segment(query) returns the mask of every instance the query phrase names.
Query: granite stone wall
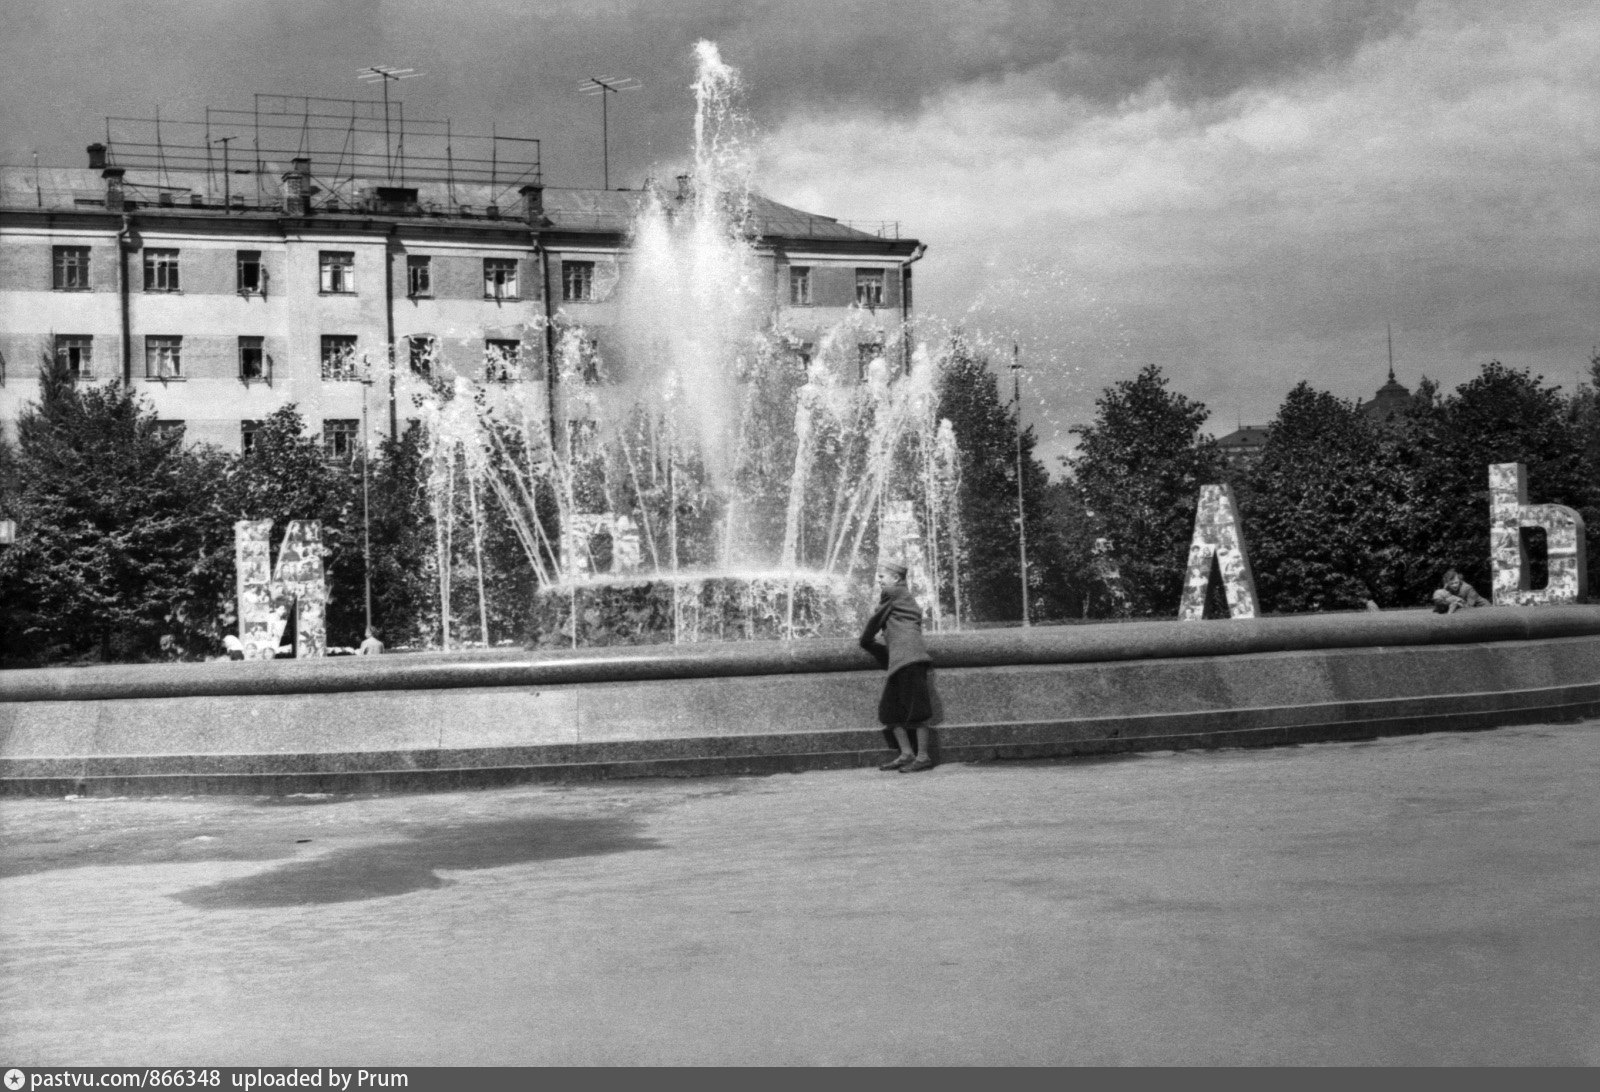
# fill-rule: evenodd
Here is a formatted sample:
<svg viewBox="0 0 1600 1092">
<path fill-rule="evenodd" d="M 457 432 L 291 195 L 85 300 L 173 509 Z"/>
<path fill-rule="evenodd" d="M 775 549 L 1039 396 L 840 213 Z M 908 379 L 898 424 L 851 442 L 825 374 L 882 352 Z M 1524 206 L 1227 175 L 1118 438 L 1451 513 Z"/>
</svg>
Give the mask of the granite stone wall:
<svg viewBox="0 0 1600 1092">
<path fill-rule="evenodd" d="M 886 745 L 874 715 L 882 673 L 851 641 L 818 640 L 491 655 L 420 655 L 9 672 L 0 677 L 0 793 L 394 791 L 599 777 L 745 773 L 869 765 L 881 759 Z M 1269 745 L 1600 716 L 1600 607 L 1486 608 L 1447 616 L 1418 611 L 1292 617 L 1206 623 L 1153 622 L 931 635 L 937 748 L 943 761 L 1082 755 L 1149 749 Z"/>
</svg>

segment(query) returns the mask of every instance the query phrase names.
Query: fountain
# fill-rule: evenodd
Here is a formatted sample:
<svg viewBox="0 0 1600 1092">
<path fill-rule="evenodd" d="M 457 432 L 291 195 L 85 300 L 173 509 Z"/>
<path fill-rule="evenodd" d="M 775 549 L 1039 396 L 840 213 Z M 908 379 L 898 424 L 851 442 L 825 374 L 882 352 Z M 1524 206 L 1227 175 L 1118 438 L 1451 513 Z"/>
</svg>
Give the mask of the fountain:
<svg viewBox="0 0 1600 1092">
<path fill-rule="evenodd" d="M 940 590 L 954 584 L 955 444 L 948 422 L 936 421 L 935 365 L 925 350 L 910 352 L 901 329 L 859 377 L 853 318 L 822 338 L 808 359 L 773 314 L 768 275 L 761 272 L 752 217 L 751 153 L 738 103 L 739 78 L 708 41 L 699 44 L 693 161 L 674 189 L 647 186 L 631 229 L 628 264 L 615 287 L 616 324 L 600 339 L 565 314 L 555 319 L 555 395 L 547 400 L 539 386 L 450 373 L 441 363 L 398 379 L 429 436 L 427 492 L 434 506 L 443 642 L 449 648 L 455 571 L 476 574 L 480 637 L 489 643 L 483 552 L 486 505 L 492 501 L 520 548 L 535 586 L 527 639 L 545 647 L 842 635 L 852 630 L 867 603 L 870 570 L 880 556 L 906 561 L 938 628 L 943 622 Z M 516 373 L 516 362 L 501 362 L 496 371 Z"/>
<path fill-rule="evenodd" d="M 424 485 L 434 509 L 442 644 L 476 615 L 479 643 L 490 645 L 490 561 L 512 541 L 532 637 L 543 649 L 210 664 L 127 665 L 0 672 L 0 793 L 261 793 L 426 790 L 593 777 L 725 774 L 877 765 L 884 743 L 871 715 L 882 672 L 851 640 L 738 640 L 851 632 L 868 570 L 881 556 L 905 559 L 939 629 L 946 595 L 959 603 L 954 436 L 935 416 L 935 361 L 894 341 L 857 383 L 848 323 L 802 363 L 755 288 L 748 171 L 739 141 L 733 73 L 702 45 L 694 170 L 680 195 L 651 191 L 633 228 L 633 264 L 617 286 L 622 325 L 599 353 L 592 332 L 562 318 L 554 331 L 557 389 L 433 370 L 394 377 L 429 437 Z M 1583 520 L 1569 508 L 1527 504 L 1525 470 L 1516 463 L 1489 468 L 1496 602 L 1547 603 L 1436 615 L 1423 610 L 1249 618 L 1248 563 L 1233 504 L 1224 488 L 1205 486 L 1190 555 L 1197 594 L 1218 558 L 1231 582 L 1236 617 L 932 634 L 928 641 L 937 677 L 937 747 L 945 761 L 1296 743 L 1600 716 L 1600 606 L 1584 605 Z M 279 584 L 321 606 L 315 525 L 286 528 L 292 547 L 269 567 L 265 522 L 240 522 L 241 634 L 253 648 L 277 648 Z M 1518 536 L 1530 525 L 1547 529 L 1550 587 L 1533 590 Z M 578 644 L 651 644 L 592 653 Z M 465 595 L 470 606 L 456 623 L 451 600 Z M 1108 582 L 1116 570 L 1097 549 Z"/>
</svg>

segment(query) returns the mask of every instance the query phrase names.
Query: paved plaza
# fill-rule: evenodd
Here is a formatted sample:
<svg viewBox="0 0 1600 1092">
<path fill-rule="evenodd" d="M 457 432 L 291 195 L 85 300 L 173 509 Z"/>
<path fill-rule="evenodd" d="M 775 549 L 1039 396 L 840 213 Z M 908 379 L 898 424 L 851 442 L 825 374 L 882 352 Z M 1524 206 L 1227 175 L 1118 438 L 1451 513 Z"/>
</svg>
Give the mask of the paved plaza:
<svg viewBox="0 0 1600 1092">
<path fill-rule="evenodd" d="M 1361 1063 L 1600 1063 L 1600 722 L 1261 750 L 1150 754 L 1111 760 L 947 765 L 917 776 L 854 771 L 748 778 L 640 781 L 387 797 L 0 799 L 0 1066 L 61 1064 L 1000 1063 L 1094 1064 Z"/>
</svg>

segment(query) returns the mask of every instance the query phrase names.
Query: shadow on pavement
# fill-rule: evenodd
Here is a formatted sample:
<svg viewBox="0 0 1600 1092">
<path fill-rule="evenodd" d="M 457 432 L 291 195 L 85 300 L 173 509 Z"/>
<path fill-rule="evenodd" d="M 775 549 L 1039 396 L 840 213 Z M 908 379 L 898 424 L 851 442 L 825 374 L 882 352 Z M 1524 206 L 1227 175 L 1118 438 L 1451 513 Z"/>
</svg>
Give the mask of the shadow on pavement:
<svg viewBox="0 0 1600 1092">
<path fill-rule="evenodd" d="M 173 897 L 191 906 L 215 909 L 295 906 L 356 901 L 445 886 L 450 882 L 437 874 L 436 870 L 475 870 L 527 863 L 659 848 L 659 841 L 639 834 L 640 821 L 623 817 L 573 818 L 535 817 L 435 828 L 400 841 L 341 850 L 314 859 L 293 861 L 263 873 L 188 890 Z"/>
</svg>

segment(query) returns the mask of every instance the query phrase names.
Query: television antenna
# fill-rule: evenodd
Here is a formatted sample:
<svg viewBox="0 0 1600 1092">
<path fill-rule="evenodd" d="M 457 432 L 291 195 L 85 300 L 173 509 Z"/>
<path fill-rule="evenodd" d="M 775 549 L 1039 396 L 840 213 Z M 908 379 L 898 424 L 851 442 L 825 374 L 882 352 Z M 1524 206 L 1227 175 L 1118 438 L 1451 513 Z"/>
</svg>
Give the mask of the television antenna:
<svg viewBox="0 0 1600 1092">
<path fill-rule="evenodd" d="M 385 163 L 387 177 L 393 179 L 394 169 L 390 145 L 389 83 L 425 75 L 410 68 L 400 68 L 384 65 L 366 67 L 358 72 L 357 79 L 367 83 L 381 82 L 383 87 L 384 101 Z"/>
<path fill-rule="evenodd" d="M 609 190 L 608 107 L 609 95 L 640 88 L 642 84 L 632 77 L 607 75 L 599 77 L 589 77 L 579 88 L 580 93 L 588 95 L 600 95 L 602 103 L 603 189 Z"/>
</svg>

